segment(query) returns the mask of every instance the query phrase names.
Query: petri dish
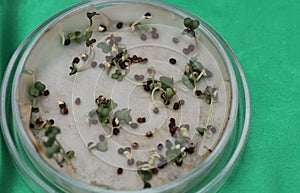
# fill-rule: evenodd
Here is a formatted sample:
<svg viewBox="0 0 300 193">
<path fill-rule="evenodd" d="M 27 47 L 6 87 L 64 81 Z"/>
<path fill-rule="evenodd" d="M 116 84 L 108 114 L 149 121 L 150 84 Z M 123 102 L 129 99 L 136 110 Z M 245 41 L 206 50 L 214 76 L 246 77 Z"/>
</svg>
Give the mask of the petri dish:
<svg viewBox="0 0 300 193">
<path fill-rule="evenodd" d="M 247 84 L 239 63 L 233 52 L 220 35 L 202 19 L 175 6 L 157 1 L 96 1 L 68 8 L 57 14 L 46 21 L 28 36 L 15 53 L 10 62 L 3 81 L 1 92 L 1 110 L 2 128 L 6 142 L 17 166 L 34 191 L 57 192 L 111 192 L 115 191 L 170 192 L 215 191 L 220 187 L 236 163 L 246 140 L 250 116 L 250 102 Z"/>
</svg>

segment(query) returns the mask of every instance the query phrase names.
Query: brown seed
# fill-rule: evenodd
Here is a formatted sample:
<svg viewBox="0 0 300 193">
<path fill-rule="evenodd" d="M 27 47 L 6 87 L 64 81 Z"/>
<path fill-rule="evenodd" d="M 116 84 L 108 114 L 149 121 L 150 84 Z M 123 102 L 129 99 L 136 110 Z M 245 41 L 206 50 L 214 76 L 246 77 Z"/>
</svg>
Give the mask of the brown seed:
<svg viewBox="0 0 300 193">
<path fill-rule="evenodd" d="M 150 138 L 151 136 L 152 138 L 153 134 L 151 131 L 147 131 L 146 133 L 146 137 Z"/>
<path fill-rule="evenodd" d="M 131 144 L 132 149 L 138 149 L 139 146 L 137 142 L 135 142 Z"/>
<path fill-rule="evenodd" d="M 36 119 L 35 123 L 38 125 L 42 125 L 44 122 L 41 117 L 40 117 Z"/>
<path fill-rule="evenodd" d="M 158 169 L 156 168 L 152 168 L 151 171 L 153 175 L 157 175 L 158 173 Z"/>
<path fill-rule="evenodd" d="M 99 135 L 99 140 L 102 141 L 106 140 L 105 139 L 105 136 L 102 134 Z"/>
<path fill-rule="evenodd" d="M 95 125 L 98 124 L 98 120 L 97 119 L 93 119 L 92 118 L 91 123 Z"/>
<path fill-rule="evenodd" d="M 179 41 L 179 39 L 175 37 L 173 39 L 172 37 L 172 41 L 175 43 L 178 43 Z"/>
<path fill-rule="evenodd" d="M 44 90 L 43 93 L 44 96 L 48 96 L 50 94 L 49 90 Z"/>
</svg>

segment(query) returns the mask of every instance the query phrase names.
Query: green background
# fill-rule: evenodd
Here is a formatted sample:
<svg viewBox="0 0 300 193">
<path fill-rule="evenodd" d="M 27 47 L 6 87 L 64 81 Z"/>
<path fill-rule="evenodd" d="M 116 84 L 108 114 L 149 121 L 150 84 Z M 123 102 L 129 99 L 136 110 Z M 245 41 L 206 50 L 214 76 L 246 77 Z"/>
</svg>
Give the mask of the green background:
<svg viewBox="0 0 300 193">
<path fill-rule="evenodd" d="M 215 28 L 229 43 L 239 59 L 247 78 L 251 94 L 252 115 L 249 136 L 239 164 L 219 192 L 300 192 L 300 106 L 300 88 L 300 45 L 300 5 L 298 0 L 250 0 L 167 0 L 201 17 Z M 36 27 L 49 16 L 76 2 L 75 0 L 50 0 L 46 1 L 34 0 L 0 0 L 1 27 L 0 74 L 2 76 L 11 55 L 24 38 Z M 31 192 L 27 186 L 22 180 L 14 166 L 1 135 L 0 192 L 4 193 Z"/>
</svg>

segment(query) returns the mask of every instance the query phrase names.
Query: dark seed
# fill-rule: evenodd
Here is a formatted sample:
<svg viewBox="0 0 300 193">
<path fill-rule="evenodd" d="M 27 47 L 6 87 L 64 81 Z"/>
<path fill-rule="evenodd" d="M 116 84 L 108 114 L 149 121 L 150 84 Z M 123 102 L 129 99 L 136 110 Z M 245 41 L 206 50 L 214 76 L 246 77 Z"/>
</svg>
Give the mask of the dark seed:
<svg viewBox="0 0 300 193">
<path fill-rule="evenodd" d="M 94 60 L 91 64 L 91 67 L 95 68 L 97 66 L 97 62 L 95 61 Z"/>
<path fill-rule="evenodd" d="M 134 164 L 135 160 L 132 158 L 127 160 L 127 164 L 130 166 Z"/>
<path fill-rule="evenodd" d="M 102 134 L 99 135 L 99 140 L 101 141 L 105 141 L 105 136 Z"/>
<path fill-rule="evenodd" d="M 176 102 L 175 104 L 174 102 L 173 109 L 174 110 L 178 110 L 180 108 L 180 104 Z"/>
<path fill-rule="evenodd" d="M 179 39 L 175 37 L 173 39 L 172 37 L 172 41 L 175 43 L 178 43 L 179 41 Z"/>
<path fill-rule="evenodd" d="M 64 45 L 68 46 L 66 45 L 70 45 L 71 41 L 70 39 L 65 39 L 64 44 Z"/>
<path fill-rule="evenodd" d="M 78 105 L 82 104 L 81 103 L 81 100 L 78 96 L 75 100 L 75 104 Z"/>
<path fill-rule="evenodd" d="M 54 120 L 52 119 L 50 119 L 49 122 L 52 126 L 54 124 Z"/>
<path fill-rule="evenodd" d="M 76 56 L 73 60 L 73 63 L 78 64 L 80 61 L 81 60 L 77 57 Z"/>
<path fill-rule="evenodd" d="M 62 108 L 60 112 L 62 112 L 60 113 L 65 115 L 68 114 L 68 110 L 65 106 L 65 108 Z"/>
<path fill-rule="evenodd" d="M 151 131 L 147 131 L 146 133 L 146 137 L 150 138 L 151 136 L 152 138 L 153 134 Z"/>
<path fill-rule="evenodd" d="M 174 123 L 175 125 L 175 119 L 174 118 L 170 118 L 170 123 Z"/>
<path fill-rule="evenodd" d="M 44 90 L 43 93 L 44 96 L 48 96 L 50 94 L 49 90 Z"/>
<path fill-rule="evenodd" d="M 157 33 L 152 33 L 152 38 L 154 39 L 158 39 L 159 38 L 159 34 Z"/>
<path fill-rule="evenodd" d="M 189 52 L 193 52 L 195 48 L 195 46 L 191 44 L 192 45 L 189 45 L 187 49 L 188 49 Z"/>
<path fill-rule="evenodd" d="M 180 101 L 179 99 L 179 103 L 182 107 L 185 103 L 185 102 L 182 98 Z"/>
<path fill-rule="evenodd" d="M 143 58 L 143 63 L 147 63 L 148 62 L 148 58 Z"/>
<path fill-rule="evenodd" d="M 176 133 L 177 130 L 176 127 L 172 127 L 170 128 L 169 129 L 169 130 L 172 135 Z"/>
<path fill-rule="evenodd" d="M 157 150 L 161 151 L 163 148 L 164 147 L 162 143 L 160 143 L 159 145 L 158 143 Z"/>
<path fill-rule="evenodd" d="M 188 55 L 189 54 L 189 50 L 186 48 L 184 48 L 183 51 L 184 54 Z"/>
<path fill-rule="evenodd" d="M 157 175 L 158 173 L 158 169 L 156 168 L 152 168 L 151 171 L 153 175 Z"/>
<path fill-rule="evenodd" d="M 118 22 L 116 25 L 117 30 L 118 29 L 121 29 L 123 27 L 123 23 L 122 22 Z"/>
<path fill-rule="evenodd" d="M 172 65 L 176 64 L 176 59 L 172 58 L 170 58 L 169 61 L 169 63 L 174 64 Z"/>
<path fill-rule="evenodd" d="M 151 184 L 149 182 L 145 182 L 144 187 L 144 189 L 151 188 Z"/>
<path fill-rule="evenodd" d="M 143 86 L 145 91 L 147 91 L 147 92 L 151 90 L 150 86 L 146 85 Z"/>
<path fill-rule="evenodd" d="M 171 123 L 173 122 L 169 123 L 168 127 L 169 125 L 169 128 L 172 128 L 176 126 L 175 123 Z"/>
<path fill-rule="evenodd" d="M 122 168 L 118 168 L 117 170 L 117 174 L 121 175 L 123 173 L 123 169 Z"/>
<path fill-rule="evenodd" d="M 159 108 L 155 107 L 153 109 L 153 113 L 156 114 L 160 113 L 159 112 Z"/>
<path fill-rule="evenodd" d="M 200 96 L 202 94 L 201 90 L 196 90 L 195 93 L 196 96 Z"/>
<path fill-rule="evenodd" d="M 131 144 L 132 149 L 138 149 L 139 146 L 137 142 L 135 142 Z"/>
<path fill-rule="evenodd" d="M 63 101 L 59 101 L 59 106 L 61 109 L 66 108 L 66 103 Z"/>
<path fill-rule="evenodd" d="M 147 40 L 147 36 L 144 34 L 143 33 L 140 37 L 140 39 L 144 41 Z"/>
<path fill-rule="evenodd" d="M 34 124 L 33 123 L 29 123 L 31 124 L 29 125 L 32 130 L 34 128 Z"/>
<path fill-rule="evenodd" d="M 138 124 L 136 123 L 132 123 L 130 124 L 131 128 L 136 129 L 138 126 Z"/>
<path fill-rule="evenodd" d="M 124 153 L 124 149 L 123 148 L 119 148 L 118 151 L 118 153 L 122 155 Z"/>
<path fill-rule="evenodd" d="M 120 132 L 121 131 L 117 128 L 113 128 L 113 133 L 114 135 L 118 135 Z"/>
</svg>

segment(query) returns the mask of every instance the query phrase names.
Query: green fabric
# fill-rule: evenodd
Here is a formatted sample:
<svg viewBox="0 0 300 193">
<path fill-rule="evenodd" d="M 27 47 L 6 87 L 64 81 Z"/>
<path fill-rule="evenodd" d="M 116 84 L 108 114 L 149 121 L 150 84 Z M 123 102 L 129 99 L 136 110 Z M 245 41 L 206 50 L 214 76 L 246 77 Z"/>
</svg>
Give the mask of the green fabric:
<svg viewBox="0 0 300 193">
<path fill-rule="evenodd" d="M 209 1 L 201 0 L 167 0 L 196 14 L 212 25 L 229 43 L 238 57 L 244 70 L 249 84 L 251 95 L 252 113 L 249 137 L 239 164 L 219 192 L 260 192 L 264 193 L 283 192 L 300 192 L 300 145 L 299 141 L 300 133 L 300 110 L 299 106 L 300 92 L 300 64 L 299 60 L 300 46 L 300 5 L 298 0 L 273 1 L 269 0 L 213 0 Z M 49 16 L 75 2 L 75 0 L 53 0 L 49 1 L 27 0 L 1 0 L 0 4 L 1 26 L 0 75 L 2 76 L 9 58 L 20 43 L 34 28 Z M 22 180 L 14 166 L 2 138 L 1 142 L 0 183 L 0 192 L 7 193 L 15 193 L 19 192 L 26 193 L 31 192 L 27 186 Z"/>
</svg>

